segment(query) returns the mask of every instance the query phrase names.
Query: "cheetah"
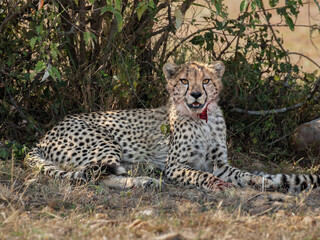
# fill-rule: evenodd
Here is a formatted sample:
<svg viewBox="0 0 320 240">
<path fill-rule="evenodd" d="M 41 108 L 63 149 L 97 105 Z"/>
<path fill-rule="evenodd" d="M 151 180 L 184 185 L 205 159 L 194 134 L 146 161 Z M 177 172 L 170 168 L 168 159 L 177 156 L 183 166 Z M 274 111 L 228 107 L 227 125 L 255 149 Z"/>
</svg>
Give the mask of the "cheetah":
<svg viewBox="0 0 320 240">
<path fill-rule="evenodd" d="M 94 112 L 68 116 L 47 133 L 34 148 L 30 151 L 25 160 L 26 164 L 33 168 L 42 169 L 45 174 L 54 178 L 87 181 L 94 179 L 101 180 L 108 187 L 128 187 L 141 186 L 146 187 L 153 183 L 160 184 L 158 180 L 148 177 L 129 177 L 125 168 L 127 163 L 134 164 L 144 163 L 162 171 L 169 182 L 192 187 L 196 187 L 208 192 L 213 192 L 232 187 L 250 187 L 267 190 L 273 190 L 293 193 L 320 186 L 320 177 L 315 175 L 260 174 L 255 175 L 229 165 L 228 160 L 226 138 L 226 126 L 222 111 L 218 105 L 219 95 L 222 88 L 221 79 L 225 70 L 224 64 L 220 60 L 210 64 L 195 62 L 190 62 L 180 65 L 169 63 L 164 65 L 163 72 L 167 82 L 167 90 L 169 94 L 169 100 L 166 106 L 155 109 L 116 110 L 104 112 Z M 161 130 L 161 126 L 168 126 L 169 131 L 165 135 Z"/>
</svg>

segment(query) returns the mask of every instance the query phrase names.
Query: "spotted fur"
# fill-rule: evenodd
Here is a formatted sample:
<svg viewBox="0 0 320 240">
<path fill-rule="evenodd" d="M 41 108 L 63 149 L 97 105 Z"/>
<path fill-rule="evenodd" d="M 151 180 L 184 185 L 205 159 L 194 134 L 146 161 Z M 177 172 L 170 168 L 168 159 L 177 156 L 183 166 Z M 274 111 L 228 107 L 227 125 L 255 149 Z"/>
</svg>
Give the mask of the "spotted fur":
<svg viewBox="0 0 320 240">
<path fill-rule="evenodd" d="M 225 121 L 221 110 L 218 105 L 219 95 L 222 87 L 221 78 L 225 69 L 224 64 L 218 61 L 210 65 L 194 62 L 178 65 L 167 63 L 162 70 L 167 80 L 167 89 L 170 96 L 168 106 L 156 109 L 119 110 L 104 112 L 95 112 L 68 116 L 45 135 L 26 157 L 26 162 L 30 167 L 43 169 L 44 173 L 55 178 L 62 178 L 88 181 L 93 178 L 98 178 L 102 175 L 107 175 L 105 182 L 107 186 L 118 187 L 130 187 L 138 185 L 144 186 L 157 181 L 148 177 L 132 178 L 126 176 L 125 163 L 136 163 L 145 162 L 150 166 L 162 170 L 169 181 L 179 184 L 198 187 L 206 191 L 219 190 L 232 185 L 238 187 L 254 187 L 260 189 L 296 192 L 320 186 L 320 176 L 311 175 L 259 174 L 255 175 L 229 165 L 227 158 L 226 133 Z M 170 126 L 170 133 L 165 136 L 160 129 L 163 124 Z"/>
</svg>

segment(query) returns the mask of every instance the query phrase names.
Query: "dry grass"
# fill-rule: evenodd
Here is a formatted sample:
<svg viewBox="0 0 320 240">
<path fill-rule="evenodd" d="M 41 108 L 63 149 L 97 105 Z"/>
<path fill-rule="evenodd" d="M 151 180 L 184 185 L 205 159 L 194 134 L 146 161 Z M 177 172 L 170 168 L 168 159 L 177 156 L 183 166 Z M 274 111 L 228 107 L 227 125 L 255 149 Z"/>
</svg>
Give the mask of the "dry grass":
<svg viewBox="0 0 320 240">
<path fill-rule="evenodd" d="M 317 239 L 320 234 L 320 191 L 315 191 L 295 197 L 272 193 L 267 194 L 252 190 L 235 189 L 210 195 L 195 189 L 188 189 L 176 186 L 168 186 L 164 191 L 135 189 L 124 191 L 113 189 L 106 189 L 101 186 L 71 186 L 67 183 L 53 180 L 40 175 L 36 178 L 27 170 L 20 166 L 12 166 L 10 162 L 3 162 L 0 171 L 0 239 Z M 14 171 L 14 177 L 10 176 Z"/>
</svg>

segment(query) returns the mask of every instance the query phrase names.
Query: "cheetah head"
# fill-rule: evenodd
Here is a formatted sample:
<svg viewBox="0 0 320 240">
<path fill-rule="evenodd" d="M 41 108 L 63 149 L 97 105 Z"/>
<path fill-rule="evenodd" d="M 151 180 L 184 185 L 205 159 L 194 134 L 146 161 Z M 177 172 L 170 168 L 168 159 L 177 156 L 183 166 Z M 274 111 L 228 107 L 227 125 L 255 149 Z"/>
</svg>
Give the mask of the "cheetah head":
<svg viewBox="0 0 320 240">
<path fill-rule="evenodd" d="M 225 69 L 224 63 L 217 61 L 209 65 L 196 62 L 190 62 L 182 65 L 178 65 L 171 63 L 166 63 L 163 68 L 163 71 L 167 81 L 167 88 L 171 99 L 176 108 L 180 113 L 193 116 L 202 112 L 205 108 L 216 105 L 219 99 L 219 94 L 222 87 L 221 79 Z"/>
</svg>

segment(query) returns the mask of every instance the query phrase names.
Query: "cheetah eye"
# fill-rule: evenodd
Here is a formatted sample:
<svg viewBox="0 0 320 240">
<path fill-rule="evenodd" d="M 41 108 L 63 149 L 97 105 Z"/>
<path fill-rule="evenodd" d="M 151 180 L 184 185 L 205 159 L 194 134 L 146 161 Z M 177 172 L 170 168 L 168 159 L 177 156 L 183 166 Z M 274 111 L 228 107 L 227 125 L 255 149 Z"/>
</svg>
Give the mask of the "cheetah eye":
<svg viewBox="0 0 320 240">
<path fill-rule="evenodd" d="M 204 85 L 208 84 L 211 80 L 212 79 L 204 79 L 203 82 Z"/>
<path fill-rule="evenodd" d="M 189 84 L 189 81 L 186 79 L 180 79 L 181 83 L 185 85 Z"/>
</svg>

